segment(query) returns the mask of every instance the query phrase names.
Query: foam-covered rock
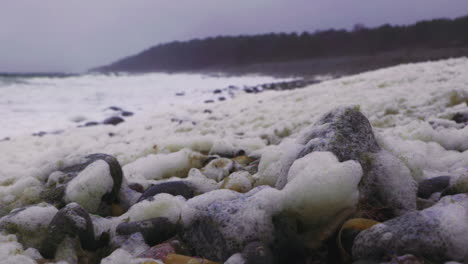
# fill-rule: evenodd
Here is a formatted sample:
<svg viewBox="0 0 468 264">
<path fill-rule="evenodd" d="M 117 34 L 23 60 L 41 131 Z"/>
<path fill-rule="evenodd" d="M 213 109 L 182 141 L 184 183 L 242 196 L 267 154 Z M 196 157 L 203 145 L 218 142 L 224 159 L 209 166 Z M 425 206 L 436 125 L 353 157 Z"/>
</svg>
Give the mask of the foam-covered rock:
<svg viewBox="0 0 468 264">
<path fill-rule="evenodd" d="M 193 168 L 188 172 L 188 177 L 184 179 L 194 190 L 196 194 L 204 193 L 212 191 L 218 189 L 218 184 L 215 180 L 207 178 L 201 171 L 195 168 Z"/>
<path fill-rule="evenodd" d="M 59 211 L 54 207 L 44 203 L 23 208 L 14 209 L 9 215 L 0 218 L 0 230 L 8 233 L 15 234 L 20 242 L 26 247 L 30 247 L 37 248 L 41 245 L 43 237 L 46 235 L 49 224 L 54 216 Z"/>
<path fill-rule="evenodd" d="M 201 171 L 206 177 L 217 181 L 217 182 L 221 181 L 226 177 L 233 171 L 234 167 L 234 163 L 232 160 L 225 158 L 219 158 L 211 161 L 204 167 L 203 167 Z"/>
<path fill-rule="evenodd" d="M 394 214 L 399 215 L 410 210 L 416 210 L 417 185 L 412 177 L 410 171 L 403 162 L 387 151 L 383 150 L 376 153 L 370 153 L 364 154 L 361 163 L 365 172 L 362 180 L 360 184 L 361 198 L 361 202 L 364 206 L 368 206 L 376 208 L 388 208 Z"/>
<path fill-rule="evenodd" d="M 269 242 L 273 241 L 273 229 L 272 216 L 281 210 L 281 195 L 279 191 L 271 188 L 260 188 L 243 195 L 230 191 L 216 191 L 201 195 L 193 199 L 187 203 L 187 208 L 183 212 L 183 221 L 185 227 L 183 235 L 188 244 L 193 247 L 197 255 L 201 255 L 209 259 L 217 261 L 225 261 L 236 252 L 240 252 L 247 243 L 253 240 L 257 240 Z"/>
<path fill-rule="evenodd" d="M 353 258 L 358 259 L 380 259 L 387 254 L 397 255 L 412 254 L 416 256 L 421 256 L 435 262 L 441 262 L 449 260 L 463 261 L 466 260 L 466 248 L 468 248 L 468 195 L 464 194 L 443 197 L 438 203 L 431 207 L 422 211 L 410 212 L 398 217 L 372 227 L 362 232 L 356 238 L 352 250 Z"/>
<path fill-rule="evenodd" d="M 245 193 L 251 190 L 252 189 L 252 185 L 253 179 L 249 172 L 245 171 L 239 171 L 231 173 L 227 178 L 224 179 L 224 180 L 221 187 L 243 193 Z"/>
<path fill-rule="evenodd" d="M 360 161 L 362 154 L 370 152 L 377 153 L 380 149 L 376 141 L 370 124 L 367 118 L 355 107 L 340 107 L 326 114 L 316 123 L 303 131 L 296 140 L 296 144 L 304 145 L 295 158 L 296 159 L 302 157 L 314 151 L 328 151 L 336 155 L 339 161 L 355 160 Z M 279 176 L 276 183 L 276 187 L 281 189 L 287 184 L 287 170 Z"/>
<path fill-rule="evenodd" d="M 100 160 L 93 163 L 88 166 L 67 184 L 64 198 L 66 203 L 76 202 L 82 206 L 86 210 L 91 213 L 96 213 L 100 206 L 102 197 L 106 194 L 111 192 L 114 183 L 110 173 L 109 165 L 104 161 Z"/>
<path fill-rule="evenodd" d="M 122 183 L 123 179 L 123 175 L 121 167 L 117 159 L 112 156 L 105 154 L 92 154 L 84 158 L 82 162 L 72 166 L 61 169 L 50 174 L 47 181 L 46 187 L 40 196 L 46 201 L 61 207 L 70 202 L 77 202 L 86 209 L 89 213 L 98 213 L 108 215 L 110 210 L 110 204 L 117 201 Z"/>
</svg>

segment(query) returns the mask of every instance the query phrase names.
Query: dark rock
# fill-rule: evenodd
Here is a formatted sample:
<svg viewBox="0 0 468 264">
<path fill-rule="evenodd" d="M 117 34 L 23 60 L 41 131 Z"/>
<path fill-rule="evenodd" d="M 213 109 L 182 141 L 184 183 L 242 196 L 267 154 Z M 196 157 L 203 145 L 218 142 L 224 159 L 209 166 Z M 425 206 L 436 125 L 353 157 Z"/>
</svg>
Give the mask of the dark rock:
<svg viewBox="0 0 468 264">
<path fill-rule="evenodd" d="M 179 92 L 174 95 L 178 96 L 184 96 L 185 94 L 185 92 Z"/>
<path fill-rule="evenodd" d="M 154 196 L 161 193 L 166 193 L 170 194 L 174 196 L 180 195 L 187 199 L 194 197 L 194 192 L 192 188 L 186 182 L 182 181 L 173 181 L 171 182 L 167 182 L 154 185 L 148 188 L 142 195 L 138 201 L 139 202 L 145 200 L 150 199 Z"/>
<path fill-rule="evenodd" d="M 122 111 L 122 108 L 115 106 L 110 106 L 108 109 L 115 111 Z"/>
<path fill-rule="evenodd" d="M 2 139 L 1 138 L 0 142 L 7 141 L 11 140 L 10 139 L 10 137 L 6 137 Z"/>
<path fill-rule="evenodd" d="M 205 100 L 204 103 L 214 103 L 214 100 L 210 99 L 209 100 Z"/>
<path fill-rule="evenodd" d="M 464 113 L 457 113 L 453 116 L 452 120 L 456 122 L 457 123 L 468 123 L 468 112 Z"/>
<path fill-rule="evenodd" d="M 361 154 L 368 152 L 375 153 L 381 150 L 376 141 L 369 120 L 356 108 L 348 107 L 335 110 L 325 115 L 315 124 L 318 129 L 315 129 L 305 137 L 307 142 L 304 149 L 299 156 L 302 157 L 313 151 L 329 151 L 335 154 L 341 162 L 349 160 L 355 160 L 359 161 L 361 158 Z M 318 138 L 321 140 L 311 140 Z"/>
<path fill-rule="evenodd" d="M 134 115 L 134 113 L 129 111 L 122 111 L 121 115 L 125 117 L 132 116 Z"/>
<path fill-rule="evenodd" d="M 243 90 L 247 93 L 254 93 L 254 90 L 253 89 L 249 87 L 245 87 Z"/>
<path fill-rule="evenodd" d="M 245 264 L 272 264 L 274 263 L 274 259 L 272 251 L 268 248 L 268 246 L 263 243 L 259 241 L 254 241 L 256 242 L 251 242 L 245 246 L 243 250 L 242 255 L 245 261 Z"/>
<path fill-rule="evenodd" d="M 224 101 L 227 99 L 224 97 L 219 97 L 218 100 L 220 101 Z"/>
<path fill-rule="evenodd" d="M 88 122 L 83 125 L 86 127 L 99 125 L 99 123 L 94 121 L 90 121 L 92 122 Z"/>
<path fill-rule="evenodd" d="M 81 243 L 81 247 L 86 250 L 95 250 L 106 245 L 109 240 L 109 236 L 106 232 L 97 241 L 94 235 L 94 231 L 93 224 L 89 215 L 82 207 L 75 203 L 71 203 L 57 212 L 57 213 L 53 218 L 48 227 L 47 234 L 43 241 L 42 246 L 39 250 L 42 256 L 49 259 L 53 259 L 56 251 L 61 242 L 67 237 L 73 238 L 78 237 Z"/>
<path fill-rule="evenodd" d="M 292 217 L 285 214 L 278 214 L 280 215 L 275 215 L 272 219 L 274 227 L 274 240 L 271 244 L 271 248 L 273 252 L 275 260 L 278 260 L 277 263 L 285 263 L 296 264 L 303 263 L 306 256 L 306 251 L 304 241 L 299 234 L 299 221 Z"/>
<path fill-rule="evenodd" d="M 109 131 L 108 136 L 111 137 L 115 136 L 115 133 L 111 132 L 110 133 Z"/>
<path fill-rule="evenodd" d="M 202 112 L 204 113 L 211 114 L 212 112 L 212 110 L 208 109 L 206 109 Z"/>
<path fill-rule="evenodd" d="M 106 119 L 102 122 L 102 124 L 109 125 L 116 125 L 122 122 L 124 122 L 124 119 L 120 118 L 122 117 L 112 116 L 114 117 L 110 117 Z"/>
<path fill-rule="evenodd" d="M 140 232 L 143 236 L 146 243 L 151 246 L 155 245 L 164 241 L 174 236 L 177 230 L 177 226 L 169 221 L 167 218 L 159 217 L 152 219 L 127 223 L 122 223 L 117 226 L 116 232 L 120 235 L 130 235 L 134 233 Z"/>
<path fill-rule="evenodd" d="M 216 89 L 212 92 L 215 94 L 219 94 L 222 93 L 222 90 L 220 89 Z"/>
<path fill-rule="evenodd" d="M 418 190 L 418 197 L 425 198 L 423 199 L 428 199 L 432 194 L 438 192 L 442 192 L 449 186 L 450 182 L 450 176 L 438 176 L 440 177 L 436 177 L 429 179 L 425 180 L 419 183 Z"/>
</svg>

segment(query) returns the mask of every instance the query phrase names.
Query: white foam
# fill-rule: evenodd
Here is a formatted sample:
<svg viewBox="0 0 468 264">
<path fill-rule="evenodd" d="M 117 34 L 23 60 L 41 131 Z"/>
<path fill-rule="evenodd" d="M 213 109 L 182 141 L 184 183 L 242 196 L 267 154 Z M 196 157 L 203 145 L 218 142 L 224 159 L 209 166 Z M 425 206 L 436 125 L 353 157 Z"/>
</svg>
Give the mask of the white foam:
<svg viewBox="0 0 468 264">
<path fill-rule="evenodd" d="M 291 211 L 300 216 L 303 221 L 309 225 L 318 226 L 325 224 L 334 216 L 346 209 L 353 208 L 357 203 L 359 195 L 358 184 L 362 176 L 362 169 L 358 162 L 354 161 L 339 162 L 335 155 L 329 152 L 312 152 L 304 157 L 295 161 L 290 170 L 288 176 L 288 182 L 282 191 L 285 198 L 285 209 Z"/>
<path fill-rule="evenodd" d="M 169 194 L 162 193 L 155 196 L 153 200 L 145 200 L 138 203 L 132 206 L 126 213 L 119 217 L 122 221 L 129 222 L 140 221 L 158 217 L 164 217 L 173 223 L 177 223 L 180 218 L 182 207 L 184 206 L 185 200 L 183 197 L 179 196 L 175 197 Z"/>
</svg>

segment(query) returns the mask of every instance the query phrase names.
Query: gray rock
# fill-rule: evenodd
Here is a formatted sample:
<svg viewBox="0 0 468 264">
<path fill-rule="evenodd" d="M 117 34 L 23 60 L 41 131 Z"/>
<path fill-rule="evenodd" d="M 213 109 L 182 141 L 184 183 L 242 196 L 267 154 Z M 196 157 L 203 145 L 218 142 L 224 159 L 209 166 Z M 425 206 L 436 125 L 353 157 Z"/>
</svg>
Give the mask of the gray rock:
<svg viewBox="0 0 468 264">
<path fill-rule="evenodd" d="M 124 122 L 124 119 L 120 118 L 122 117 L 112 116 L 114 117 L 110 117 L 106 119 L 102 122 L 102 124 L 109 125 L 116 125 L 120 123 Z"/>
<path fill-rule="evenodd" d="M 271 205 L 272 201 L 262 196 L 263 191 L 268 191 L 272 188 L 259 187 L 245 194 L 240 194 L 233 192 L 221 191 L 229 195 L 229 199 L 218 198 L 211 202 L 197 208 L 194 218 L 189 223 L 184 222 L 183 238 L 194 250 L 195 254 L 214 261 L 225 261 L 232 255 L 241 251 L 250 241 L 262 241 L 267 244 L 273 242 L 274 238 L 274 226 L 272 220 L 272 213 L 271 209 L 266 209 Z M 204 197 L 199 196 L 193 199 L 201 199 Z M 212 195 L 208 193 L 201 196 Z"/>
<path fill-rule="evenodd" d="M 425 258 L 432 262 L 439 263 L 450 260 L 463 261 L 466 257 L 466 250 L 468 247 L 468 195 L 462 194 L 452 196 L 447 196 L 441 199 L 438 203 L 431 207 L 421 211 L 409 212 L 401 216 L 377 225 L 363 231 L 356 237 L 352 250 L 353 259 L 371 259 L 380 260 L 387 255 L 399 255 L 412 254 L 412 255 Z"/>
</svg>

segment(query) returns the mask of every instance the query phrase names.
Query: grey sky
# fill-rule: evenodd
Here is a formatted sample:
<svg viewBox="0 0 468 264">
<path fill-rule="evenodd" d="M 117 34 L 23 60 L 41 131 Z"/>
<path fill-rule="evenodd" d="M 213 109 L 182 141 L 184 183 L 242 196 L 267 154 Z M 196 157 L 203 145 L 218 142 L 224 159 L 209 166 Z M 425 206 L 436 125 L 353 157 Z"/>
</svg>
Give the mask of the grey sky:
<svg viewBox="0 0 468 264">
<path fill-rule="evenodd" d="M 9 71 L 80 71 L 114 61 L 124 56 L 132 55 L 158 43 L 176 40 L 187 40 L 193 38 L 220 35 L 231 35 L 273 32 L 311 31 L 330 28 L 349 28 L 359 22 L 369 26 L 377 26 L 385 23 L 398 24 L 407 24 L 423 19 L 429 19 L 437 17 L 455 17 L 468 14 L 468 0 L 239 0 L 235 1 L 223 0 L 1 0 L 0 9 L 0 72 Z"/>
</svg>

